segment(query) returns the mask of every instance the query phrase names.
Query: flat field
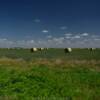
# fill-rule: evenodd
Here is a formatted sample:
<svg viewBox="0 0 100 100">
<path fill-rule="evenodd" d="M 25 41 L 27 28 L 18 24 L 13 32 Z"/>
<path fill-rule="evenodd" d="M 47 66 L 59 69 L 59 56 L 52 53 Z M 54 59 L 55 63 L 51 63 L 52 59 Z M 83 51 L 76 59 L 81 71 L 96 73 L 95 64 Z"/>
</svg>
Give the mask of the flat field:
<svg viewBox="0 0 100 100">
<path fill-rule="evenodd" d="M 0 100 L 99 100 L 100 98 L 100 49 L 97 49 L 93 51 L 92 52 L 87 49 L 81 49 L 77 48 L 72 51 L 71 53 L 65 54 L 63 49 L 59 49 L 51 48 L 47 50 L 42 51 L 38 51 L 34 53 L 31 53 L 29 49 L 19 49 L 15 48 L 17 49 L 0 49 Z"/>
</svg>

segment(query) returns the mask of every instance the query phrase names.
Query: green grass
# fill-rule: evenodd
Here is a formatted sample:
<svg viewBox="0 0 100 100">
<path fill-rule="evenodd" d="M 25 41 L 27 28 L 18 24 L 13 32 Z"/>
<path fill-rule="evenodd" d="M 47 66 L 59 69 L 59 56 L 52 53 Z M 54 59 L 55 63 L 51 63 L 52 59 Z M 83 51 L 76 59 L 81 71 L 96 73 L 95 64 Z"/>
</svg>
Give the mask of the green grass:
<svg viewBox="0 0 100 100">
<path fill-rule="evenodd" d="M 31 54 L 30 49 L 9 49 L 11 50 L 4 49 L 0 49 L 0 57 L 6 57 L 15 59 L 17 58 L 21 58 L 27 61 L 34 59 L 44 58 L 45 59 L 54 59 L 59 58 L 64 59 L 68 59 L 73 60 L 71 59 L 84 60 L 92 60 L 90 59 L 100 60 L 100 55 L 99 57 L 100 53 L 100 49 L 97 49 L 92 52 L 86 49 L 80 49 L 76 48 L 78 49 L 73 49 L 73 52 L 69 54 L 65 54 L 63 49 L 59 49 L 51 48 L 49 50 L 45 50 L 41 52 L 40 51 L 32 53 Z"/>
<path fill-rule="evenodd" d="M 42 64 L 35 64 L 27 63 L 27 65 L 24 69 L 24 65 L 20 66 L 20 64 L 16 64 L 12 63 L 14 64 L 7 65 L 4 64 L 0 65 L 0 97 L 4 99 L 5 97 L 6 99 L 4 100 L 37 100 L 38 97 L 39 99 L 40 100 L 65 100 L 65 98 L 68 100 L 99 100 L 100 96 L 100 71 L 90 67 L 78 64 L 74 65 L 76 66 L 66 64 L 63 66 L 64 65 L 59 65 L 55 66 L 54 64 L 50 65 Z M 99 70 L 99 67 L 98 68 Z"/>
<path fill-rule="evenodd" d="M 100 98 L 100 57 L 99 55 L 100 51 L 98 48 L 97 50 L 92 52 L 88 51 L 85 49 L 74 49 L 74 51 L 70 54 L 65 54 L 62 49 L 51 49 L 47 51 L 32 53 L 27 49 L 22 49 L 18 50 L 14 49 L 15 50 L 0 49 L 0 96 L 0 100 L 99 100 Z"/>
</svg>

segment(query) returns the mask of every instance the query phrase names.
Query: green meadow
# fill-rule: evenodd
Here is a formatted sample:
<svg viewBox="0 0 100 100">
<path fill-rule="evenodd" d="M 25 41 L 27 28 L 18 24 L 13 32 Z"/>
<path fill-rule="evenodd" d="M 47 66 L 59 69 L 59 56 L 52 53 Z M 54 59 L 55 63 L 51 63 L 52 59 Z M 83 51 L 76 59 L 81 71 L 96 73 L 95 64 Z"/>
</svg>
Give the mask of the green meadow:
<svg viewBox="0 0 100 100">
<path fill-rule="evenodd" d="M 42 51 L 38 51 L 33 53 L 30 52 L 30 49 L 22 49 L 24 48 L 16 49 L 2 49 L 4 48 L 0 49 L 0 100 L 99 100 L 100 98 L 100 49 L 97 49 L 93 51 L 92 52 L 86 49 L 81 49 L 77 48 L 72 51 L 71 53 L 65 54 L 63 49 L 59 49 L 51 48 L 47 50 Z"/>
</svg>

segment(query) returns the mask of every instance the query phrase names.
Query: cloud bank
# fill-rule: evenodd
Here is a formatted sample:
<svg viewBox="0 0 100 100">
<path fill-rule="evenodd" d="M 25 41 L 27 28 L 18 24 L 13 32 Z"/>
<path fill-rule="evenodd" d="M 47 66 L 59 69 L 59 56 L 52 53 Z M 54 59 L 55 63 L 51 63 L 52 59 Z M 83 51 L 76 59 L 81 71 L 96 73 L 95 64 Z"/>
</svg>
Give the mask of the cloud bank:
<svg viewBox="0 0 100 100">
<path fill-rule="evenodd" d="M 10 40 L 6 38 L 1 38 L 0 41 L 0 48 L 4 48 L 17 47 L 29 48 L 34 47 L 42 47 L 57 48 L 71 47 L 75 48 L 80 47 L 80 48 L 89 47 L 96 47 L 100 48 L 100 36 L 98 35 L 91 34 L 93 35 L 91 35 L 88 33 L 75 34 L 71 33 L 67 33 L 61 36 L 62 37 L 57 37 L 50 35 L 46 35 L 44 39 L 36 39 L 38 40 L 34 39 L 20 40 L 15 41 L 11 40 Z M 45 30 L 44 30 L 44 32 L 49 32 Z"/>
</svg>

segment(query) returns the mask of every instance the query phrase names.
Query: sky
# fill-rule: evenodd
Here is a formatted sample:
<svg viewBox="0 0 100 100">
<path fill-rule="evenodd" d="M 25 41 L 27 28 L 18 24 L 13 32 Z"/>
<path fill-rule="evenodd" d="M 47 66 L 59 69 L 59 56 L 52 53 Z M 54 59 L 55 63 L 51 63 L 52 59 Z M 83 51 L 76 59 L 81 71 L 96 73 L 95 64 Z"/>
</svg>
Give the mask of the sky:
<svg viewBox="0 0 100 100">
<path fill-rule="evenodd" d="M 77 48 L 78 47 L 100 47 L 100 0 L 0 0 L 0 47 L 49 47 L 59 48 L 68 47 L 73 47 Z"/>
</svg>

